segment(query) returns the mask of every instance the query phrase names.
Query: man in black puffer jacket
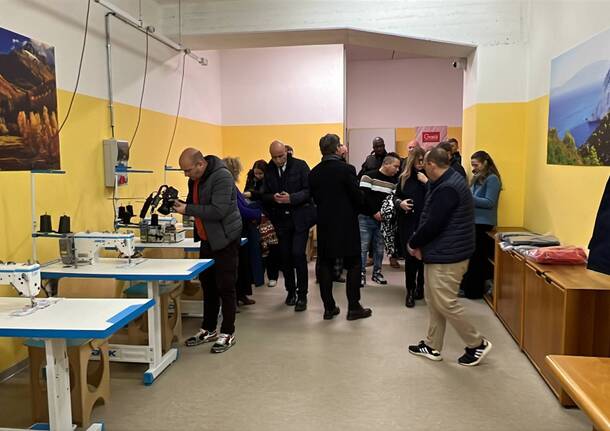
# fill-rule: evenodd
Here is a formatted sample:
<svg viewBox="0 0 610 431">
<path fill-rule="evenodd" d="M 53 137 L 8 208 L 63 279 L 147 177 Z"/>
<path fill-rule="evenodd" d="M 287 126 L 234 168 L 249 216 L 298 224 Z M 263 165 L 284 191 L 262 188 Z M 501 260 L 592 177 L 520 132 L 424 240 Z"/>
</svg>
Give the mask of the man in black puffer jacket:
<svg viewBox="0 0 610 431">
<path fill-rule="evenodd" d="M 408 253 L 424 261 L 425 297 L 430 314 L 427 338 L 416 345 L 409 346 L 410 353 L 438 361 L 442 359 L 440 352 L 443 346 L 444 335 L 447 320 L 451 323 L 466 344 L 465 353 L 458 360 L 459 365 L 474 366 L 479 364 L 492 348 L 492 344 L 481 335 L 463 316 L 464 310 L 457 298 L 459 286 L 475 247 L 474 208 L 472 195 L 464 179 L 454 170 L 449 168 L 449 161 L 445 150 L 438 146 L 429 151 L 425 157 L 425 169 L 430 182 L 419 225 L 408 244 Z"/>
<path fill-rule="evenodd" d="M 233 177 L 222 160 L 212 154 L 204 157 L 198 149 L 188 148 L 181 155 L 179 161 L 180 167 L 189 179 L 188 186 L 189 191 L 186 203 L 178 201 L 174 202 L 174 211 L 195 217 L 194 240 L 201 241 L 200 250 L 200 258 L 215 260 L 215 264 L 199 276 L 204 293 L 202 326 L 198 333 L 186 340 L 186 346 L 192 346 L 215 341 L 211 352 L 218 353 L 226 351 L 235 343 L 234 330 L 236 307 L 236 278 L 240 237 L 242 227 L 241 218 L 237 205 L 237 199 Z M 220 334 L 216 331 L 221 303 L 223 316 Z"/>
</svg>

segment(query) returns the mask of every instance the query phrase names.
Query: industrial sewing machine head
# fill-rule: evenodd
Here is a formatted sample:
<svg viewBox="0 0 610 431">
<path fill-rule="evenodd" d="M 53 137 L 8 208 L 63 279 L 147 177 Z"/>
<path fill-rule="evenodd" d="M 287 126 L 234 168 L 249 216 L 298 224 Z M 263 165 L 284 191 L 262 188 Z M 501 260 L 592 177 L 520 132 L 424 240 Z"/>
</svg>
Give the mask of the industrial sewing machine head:
<svg viewBox="0 0 610 431">
<path fill-rule="evenodd" d="M 67 265 L 85 264 L 94 264 L 99 258 L 101 249 L 114 248 L 130 260 L 135 254 L 135 237 L 133 233 L 85 232 L 79 232 L 60 239 L 60 255 L 63 263 Z"/>
<path fill-rule="evenodd" d="M 34 300 L 40 291 L 41 287 L 41 278 L 40 265 L 36 263 L 35 264 L 27 263 L 6 263 L 0 262 L 0 285 L 5 284 L 9 284 L 13 286 L 20 296 L 30 298 L 31 304 L 19 312 L 22 314 L 28 314 L 38 307 Z"/>
<path fill-rule="evenodd" d="M 0 262 L 0 284 L 10 284 L 15 288 L 19 295 L 30 298 L 34 298 L 40 292 L 41 282 L 40 265 L 36 263 L 35 264 L 27 263 L 4 263 Z"/>
<path fill-rule="evenodd" d="M 140 240 L 145 243 L 174 243 L 182 241 L 185 237 L 185 233 L 184 229 L 177 229 L 176 224 L 177 220 L 173 217 L 160 217 L 155 213 L 149 218 L 142 219 L 140 226 Z"/>
<path fill-rule="evenodd" d="M 176 229 L 176 219 L 173 217 L 159 217 L 160 214 L 167 216 L 171 213 L 173 204 L 178 198 L 178 190 L 167 185 L 161 185 L 156 193 L 151 193 L 145 202 L 140 213 L 140 238 L 142 242 L 149 243 L 173 243 L 181 241 L 185 238 L 185 231 Z M 150 217 L 147 216 L 150 210 Z"/>
</svg>

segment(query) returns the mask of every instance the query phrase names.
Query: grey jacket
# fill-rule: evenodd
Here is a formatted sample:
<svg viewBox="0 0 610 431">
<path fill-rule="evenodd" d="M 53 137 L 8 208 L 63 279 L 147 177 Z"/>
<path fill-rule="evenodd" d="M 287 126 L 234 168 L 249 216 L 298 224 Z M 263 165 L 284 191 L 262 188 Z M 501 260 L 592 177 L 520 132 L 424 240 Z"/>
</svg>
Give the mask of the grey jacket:
<svg viewBox="0 0 610 431">
<path fill-rule="evenodd" d="M 198 187 L 199 205 L 193 204 L 194 182 L 189 179 L 187 203 L 185 214 L 201 219 L 205 228 L 210 246 L 213 251 L 220 250 L 239 238 L 242 230 L 242 221 L 237 205 L 236 191 L 233 177 L 223 161 L 216 156 L 210 155 L 205 157 L 208 164 L 202 177 L 199 181 Z M 201 241 L 195 227 L 194 232 L 194 241 Z"/>
</svg>

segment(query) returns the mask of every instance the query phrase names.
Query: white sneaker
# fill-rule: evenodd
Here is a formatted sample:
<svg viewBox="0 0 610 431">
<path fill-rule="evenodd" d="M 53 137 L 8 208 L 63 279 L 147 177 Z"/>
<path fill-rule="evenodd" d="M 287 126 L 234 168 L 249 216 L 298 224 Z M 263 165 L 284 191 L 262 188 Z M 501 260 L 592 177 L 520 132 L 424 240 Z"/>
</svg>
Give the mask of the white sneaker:
<svg viewBox="0 0 610 431">
<path fill-rule="evenodd" d="M 213 353 L 220 353 L 224 352 L 233 346 L 236 342 L 235 336 L 232 334 L 225 334 L 221 333 L 218 338 L 214 345 L 212 346 L 211 351 Z"/>
<path fill-rule="evenodd" d="M 272 288 L 276 286 L 277 282 L 277 280 L 268 280 L 268 283 L 267 284 L 269 288 Z"/>
<path fill-rule="evenodd" d="M 185 345 L 189 347 L 196 346 L 201 344 L 210 342 L 218 340 L 218 334 L 216 330 L 211 332 L 203 329 L 199 329 L 199 331 L 194 335 L 190 337 L 185 341 Z"/>
</svg>

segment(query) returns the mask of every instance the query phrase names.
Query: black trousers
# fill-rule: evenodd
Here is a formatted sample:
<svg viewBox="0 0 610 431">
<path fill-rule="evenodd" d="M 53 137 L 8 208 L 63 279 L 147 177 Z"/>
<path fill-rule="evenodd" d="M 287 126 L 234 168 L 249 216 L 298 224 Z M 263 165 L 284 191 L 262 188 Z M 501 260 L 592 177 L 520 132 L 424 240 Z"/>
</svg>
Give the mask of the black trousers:
<svg viewBox="0 0 610 431">
<path fill-rule="evenodd" d="M 474 253 L 469 262 L 467 270 L 463 278 L 460 286 L 467 298 L 474 299 L 482 298 L 484 291 L 484 284 L 486 280 L 493 278 L 493 269 L 491 264 L 488 259 L 493 251 L 493 241 L 486 233 L 494 227 L 490 225 L 475 224 L 476 234 L 475 238 L 476 243 Z"/>
<path fill-rule="evenodd" d="M 360 296 L 361 260 L 360 256 L 350 256 L 348 257 L 343 257 L 343 266 L 347 269 L 346 282 L 346 294 L 348 301 L 348 310 L 360 309 Z M 337 258 L 333 257 L 328 258 L 318 257 L 318 274 L 321 298 L 324 304 L 325 310 L 332 310 L 336 305 L 332 292 L 333 282 Z"/>
<path fill-rule="evenodd" d="M 291 292 L 303 297 L 307 296 L 308 290 L 308 272 L 306 254 L 306 247 L 308 238 L 309 230 L 296 230 L 293 222 L 291 218 L 286 218 L 279 221 L 275 226 L 278 237 L 281 266 L 284 277 L 285 287 L 288 292 Z"/>
<path fill-rule="evenodd" d="M 423 291 L 424 285 L 424 270 L 422 261 L 407 253 L 405 257 L 404 272 L 405 270 L 405 282 L 406 288 L 408 292 L 413 292 L 417 289 Z"/>
<path fill-rule="evenodd" d="M 269 252 L 268 256 L 264 258 L 264 264 L 268 279 L 269 280 L 277 280 L 279 276 L 279 272 L 281 263 L 280 262 L 279 249 L 279 245 L 270 245 L 269 248 Z"/>
<path fill-rule="evenodd" d="M 219 312 L 222 305 L 222 317 L 221 333 L 233 334 L 235 330 L 236 298 L 236 277 L 238 266 L 238 256 L 240 245 L 240 238 L 220 250 L 212 251 L 207 241 L 202 241 L 200 247 L 200 258 L 215 259 L 214 265 L 201 273 L 199 277 L 203 290 L 203 317 L 202 328 L 209 331 L 216 331 Z"/>
<path fill-rule="evenodd" d="M 238 265 L 236 287 L 237 298 L 242 298 L 245 296 L 252 295 L 252 287 L 251 287 L 253 279 L 251 272 L 251 265 L 249 253 L 249 247 L 240 245 L 238 255 Z"/>
</svg>

